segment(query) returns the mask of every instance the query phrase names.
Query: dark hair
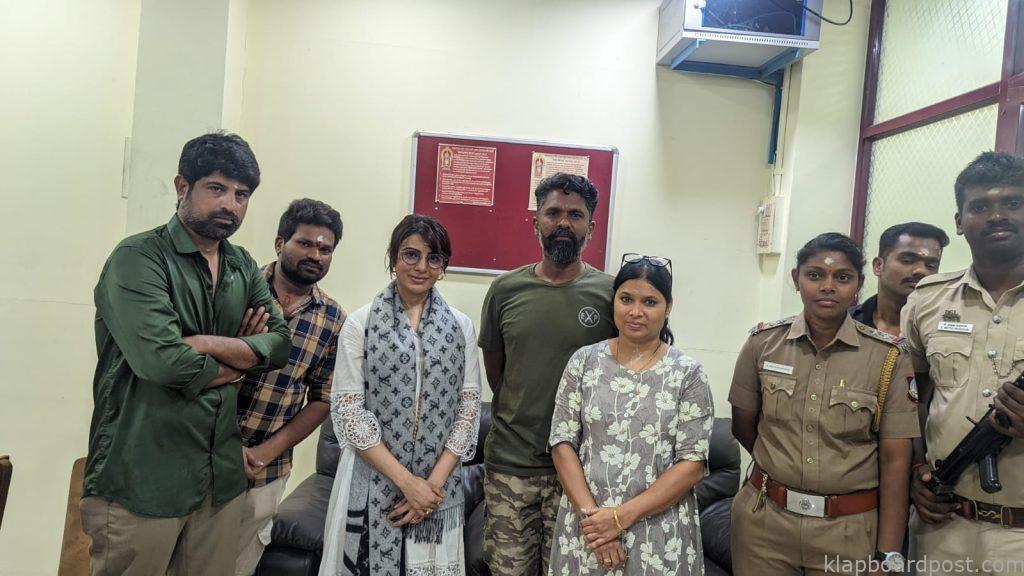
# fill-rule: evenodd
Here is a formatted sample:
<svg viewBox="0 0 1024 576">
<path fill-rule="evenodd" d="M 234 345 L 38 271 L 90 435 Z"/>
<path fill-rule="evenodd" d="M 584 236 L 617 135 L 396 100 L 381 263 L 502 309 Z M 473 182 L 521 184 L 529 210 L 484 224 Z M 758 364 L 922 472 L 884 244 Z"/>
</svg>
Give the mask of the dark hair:
<svg viewBox="0 0 1024 576">
<path fill-rule="evenodd" d="M 882 233 L 879 240 L 878 257 L 885 258 L 891 252 L 902 235 L 908 235 L 913 237 L 933 239 L 937 241 L 941 248 L 945 248 L 949 243 L 949 237 L 942 229 L 930 224 L 918 222 L 908 222 L 891 226 Z"/>
<path fill-rule="evenodd" d="M 958 176 L 954 186 L 956 203 L 958 212 L 962 210 L 965 194 L 968 188 L 983 186 L 985 187 L 1004 186 L 1024 187 L 1024 159 L 1009 154 L 989 151 L 981 154 L 968 164 Z"/>
<path fill-rule="evenodd" d="M 251 191 L 255 191 L 260 182 L 260 169 L 250 146 L 238 135 L 223 131 L 219 131 L 200 136 L 189 141 L 183 147 L 178 166 L 178 173 L 191 185 L 202 178 L 218 172 L 229 178 L 237 180 L 246 185 Z"/>
<path fill-rule="evenodd" d="M 847 257 L 862 279 L 864 275 L 863 270 L 865 259 L 861 250 L 852 239 L 842 233 L 828 232 L 817 236 L 805 244 L 797 253 L 797 270 L 815 254 L 825 251 L 834 251 L 842 253 Z"/>
<path fill-rule="evenodd" d="M 287 241 L 294 235 L 299 225 L 305 224 L 329 229 L 335 235 L 334 246 L 336 247 L 341 240 L 343 231 L 343 224 L 340 213 L 324 202 L 307 198 L 303 198 L 291 202 L 279 221 L 277 236 Z"/>
<path fill-rule="evenodd" d="M 660 292 L 669 305 L 672 301 L 672 275 L 666 267 L 652 265 L 646 260 L 641 260 L 636 262 L 624 264 L 617 273 L 613 283 L 613 297 L 622 284 L 632 279 L 645 279 Z M 669 327 L 668 319 L 667 317 L 660 333 L 660 339 L 671 346 L 674 341 L 674 337 Z"/>
<path fill-rule="evenodd" d="M 559 190 L 579 194 L 584 200 L 591 218 L 597 208 L 599 192 L 590 180 L 585 177 L 560 172 L 541 180 L 534 192 L 538 211 L 551 191 Z"/>
<path fill-rule="evenodd" d="M 437 220 L 429 216 L 417 214 L 410 214 L 403 218 L 393 230 L 387 251 L 388 260 L 387 265 L 388 272 L 394 272 L 395 266 L 398 260 L 398 252 L 401 244 L 409 237 L 418 233 L 433 253 L 439 253 L 446 258 L 445 268 L 447 268 L 447 261 L 452 255 L 450 239 L 446 228 Z"/>
</svg>

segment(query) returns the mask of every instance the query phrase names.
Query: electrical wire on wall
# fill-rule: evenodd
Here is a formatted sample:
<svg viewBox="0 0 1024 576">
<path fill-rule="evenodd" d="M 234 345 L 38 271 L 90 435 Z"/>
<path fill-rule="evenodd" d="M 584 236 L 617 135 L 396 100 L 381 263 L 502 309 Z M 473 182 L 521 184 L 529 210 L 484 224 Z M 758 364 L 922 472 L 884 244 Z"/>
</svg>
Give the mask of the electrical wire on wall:
<svg viewBox="0 0 1024 576">
<path fill-rule="evenodd" d="M 851 22 L 853 14 L 853 0 L 849 0 L 849 11 L 848 16 L 845 21 L 841 22 L 829 19 L 822 14 L 815 11 L 807 7 L 802 0 L 790 0 L 792 3 L 799 4 L 802 9 L 807 12 L 830 24 L 838 26 L 845 26 Z M 780 0 L 770 0 L 774 5 L 780 8 L 785 9 L 785 8 L 780 2 Z"/>
</svg>

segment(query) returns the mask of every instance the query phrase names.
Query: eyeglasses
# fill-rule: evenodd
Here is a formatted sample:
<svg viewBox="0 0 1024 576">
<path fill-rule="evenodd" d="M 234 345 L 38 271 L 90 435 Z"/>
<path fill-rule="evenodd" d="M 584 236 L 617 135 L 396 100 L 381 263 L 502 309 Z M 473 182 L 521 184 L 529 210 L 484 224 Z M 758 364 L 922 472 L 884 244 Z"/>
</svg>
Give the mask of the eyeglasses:
<svg viewBox="0 0 1024 576">
<path fill-rule="evenodd" d="M 620 265 L 639 263 L 645 261 L 653 266 L 666 268 L 671 275 L 672 271 L 672 264 L 669 258 L 642 255 L 637 253 L 627 253 L 623 255 Z"/>
<path fill-rule="evenodd" d="M 419 263 L 423 256 L 421 251 L 413 248 L 404 249 L 400 254 L 400 258 L 406 265 L 413 266 Z M 438 253 L 429 253 L 426 257 L 426 261 L 428 266 L 433 269 L 439 269 L 444 268 L 448 261 L 447 257 Z"/>
</svg>

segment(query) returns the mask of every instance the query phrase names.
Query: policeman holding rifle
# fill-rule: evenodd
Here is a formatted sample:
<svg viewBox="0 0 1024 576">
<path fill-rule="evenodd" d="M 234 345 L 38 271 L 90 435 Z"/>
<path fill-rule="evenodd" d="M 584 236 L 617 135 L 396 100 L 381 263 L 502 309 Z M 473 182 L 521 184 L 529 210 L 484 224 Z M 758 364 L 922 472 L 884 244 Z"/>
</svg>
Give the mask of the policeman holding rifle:
<svg viewBox="0 0 1024 576">
<path fill-rule="evenodd" d="M 980 574 L 1020 573 L 1024 568 L 1024 467 L 1024 398 L 1024 390 L 1014 384 L 1024 371 L 1024 159 L 988 151 L 971 162 L 958 176 L 955 187 L 957 233 L 964 236 L 972 253 L 972 265 L 966 270 L 929 276 L 920 282 L 902 312 L 902 328 L 914 361 L 915 381 L 907 388 L 912 400 L 919 401 L 924 437 L 915 442 L 911 495 L 919 517 L 912 522 L 911 535 L 919 573 L 937 574 L 934 566 L 961 566 L 968 560 Z M 999 449 L 994 459 L 979 459 L 979 466 L 963 466 L 968 451 L 972 460 L 980 458 L 978 437 L 990 452 Z"/>
</svg>

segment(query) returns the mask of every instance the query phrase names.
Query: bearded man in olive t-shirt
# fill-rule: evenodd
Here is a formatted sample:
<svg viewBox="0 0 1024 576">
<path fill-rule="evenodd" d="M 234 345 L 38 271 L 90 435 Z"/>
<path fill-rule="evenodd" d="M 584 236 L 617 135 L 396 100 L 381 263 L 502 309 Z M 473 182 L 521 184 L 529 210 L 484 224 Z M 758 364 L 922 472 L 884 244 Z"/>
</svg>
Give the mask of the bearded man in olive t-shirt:
<svg viewBox="0 0 1024 576">
<path fill-rule="evenodd" d="M 484 544 L 486 560 L 495 576 L 534 576 L 547 571 L 561 489 L 547 445 L 558 382 L 571 355 L 582 347 L 614 336 L 611 306 L 613 278 L 580 261 L 581 252 L 594 228 L 593 215 L 598 202 L 598 191 L 586 177 L 558 173 L 543 180 L 535 190 L 537 213 L 533 223 L 543 249 L 542 261 L 503 274 L 492 283 L 484 302 L 479 344 L 483 350 L 486 375 L 493 393 L 492 426 L 484 446 L 485 473 L 484 492 L 487 513 Z"/>
</svg>

